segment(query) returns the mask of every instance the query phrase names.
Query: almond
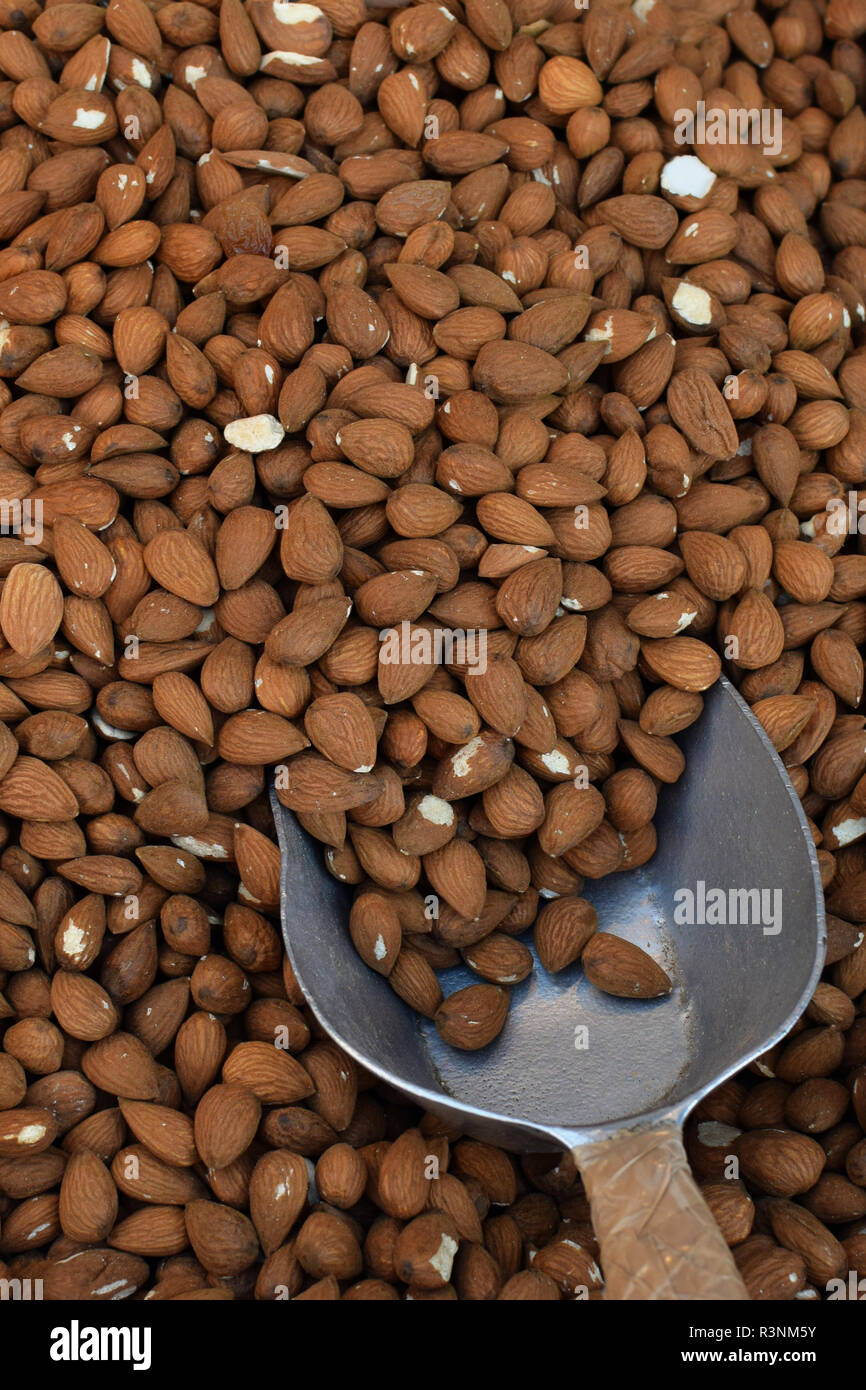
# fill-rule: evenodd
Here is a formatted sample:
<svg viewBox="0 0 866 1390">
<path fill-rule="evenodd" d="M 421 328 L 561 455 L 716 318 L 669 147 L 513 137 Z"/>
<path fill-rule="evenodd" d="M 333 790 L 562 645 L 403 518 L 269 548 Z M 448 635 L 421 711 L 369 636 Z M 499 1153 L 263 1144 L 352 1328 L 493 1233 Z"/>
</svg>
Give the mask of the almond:
<svg viewBox="0 0 866 1390">
<path fill-rule="evenodd" d="M 495 984 L 471 985 L 447 997 L 435 1014 L 434 1021 L 442 1040 L 462 1050 L 474 1051 L 488 1046 L 501 1031 L 508 1013 L 508 992 Z"/>
<path fill-rule="evenodd" d="M 621 997 L 649 999 L 670 993 L 672 986 L 668 975 L 653 959 L 633 943 L 605 932 L 596 932 L 582 951 L 581 960 L 587 977 L 593 985 L 607 993 Z"/>
</svg>

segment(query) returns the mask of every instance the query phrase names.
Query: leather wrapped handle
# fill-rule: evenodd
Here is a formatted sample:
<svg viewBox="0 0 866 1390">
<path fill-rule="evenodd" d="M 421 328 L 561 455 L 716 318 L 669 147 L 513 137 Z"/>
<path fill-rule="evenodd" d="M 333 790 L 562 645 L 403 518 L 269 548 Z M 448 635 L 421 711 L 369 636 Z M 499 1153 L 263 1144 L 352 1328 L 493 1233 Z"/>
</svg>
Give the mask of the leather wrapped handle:
<svg viewBox="0 0 866 1390">
<path fill-rule="evenodd" d="M 576 1148 L 574 1154 L 590 1201 L 594 1225 L 601 1247 L 600 1259 L 605 1277 L 605 1298 L 611 1300 L 745 1300 L 749 1297 L 729 1250 L 692 1177 L 678 1126 L 669 1126 L 646 1131 L 626 1132 L 614 1138 Z"/>
</svg>

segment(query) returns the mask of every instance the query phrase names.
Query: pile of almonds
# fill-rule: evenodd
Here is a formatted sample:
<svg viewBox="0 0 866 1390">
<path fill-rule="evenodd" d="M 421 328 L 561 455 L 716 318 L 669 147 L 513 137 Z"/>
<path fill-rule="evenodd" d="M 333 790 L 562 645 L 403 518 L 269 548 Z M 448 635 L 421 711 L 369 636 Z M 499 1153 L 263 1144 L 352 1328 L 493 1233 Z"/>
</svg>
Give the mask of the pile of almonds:
<svg viewBox="0 0 866 1390">
<path fill-rule="evenodd" d="M 320 1033 L 280 947 L 279 856 L 266 792 L 275 766 L 279 798 L 324 845 L 331 872 L 357 889 L 350 930 L 362 957 L 458 1046 L 483 1046 L 505 1023 L 509 982 L 530 971 L 529 928 L 543 970 L 581 963 L 600 987 L 647 996 L 670 987 L 655 961 L 628 955 L 580 895 L 585 881 L 648 861 L 657 793 L 684 768 L 674 735 L 695 721 L 723 662 L 782 755 L 814 830 L 830 912 L 827 974 L 786 1042 L 705 1100 L 687 1134 L 691 1163 L 754 1298 L 822 1297 L 829 1278 L 866 1274 L 866 715 L 860 713 L 866 633 L 866 553 L 856 527 L 866 475 L 866 0 L 696 1 L 459 0 L 367 9 L 362 0 L 58 3 L 0 0 L 0 838 L 0 1278 L 41 1279 L 47 1299 L 551 1299 L 602 1296 L 589 1208 L 571 1156 L 514 1158 L 404 1104 Z M 680 120 L 698 108 L 766 111 L 778 140 L 720 145 Z M 440 630 L 485 635 L 486 670 L 424 654 Z M 461 958 L 480 976 L 470 1000 L 441 992 Z M 421 660 L 386 660 L 387 632 L 405 633 Z"/>
</svg>

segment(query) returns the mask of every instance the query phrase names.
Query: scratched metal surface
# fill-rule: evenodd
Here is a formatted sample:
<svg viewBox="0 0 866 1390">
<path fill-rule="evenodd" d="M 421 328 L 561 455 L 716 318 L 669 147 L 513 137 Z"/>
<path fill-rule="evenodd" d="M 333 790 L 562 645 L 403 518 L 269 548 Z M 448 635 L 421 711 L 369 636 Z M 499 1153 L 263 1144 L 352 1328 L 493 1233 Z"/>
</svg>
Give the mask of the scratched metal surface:
<svg viewBox="0 0 866 1390">
<path fill-rule="evenodd" d="M 303 989 L 325 1029 L 367 1068 L 423 1105 L 460 1122 L 466 1131 L 516 1149 L 572 1145 L 627 1126 L 685 1114 L 702 1094 L 783 1036 L 814 989 L 823 956 L 824 919 L 816 857 L 799 802 L 757 721 L 726 681 L 707 694 L 704 718 L 680 739 L 688 764 L 680 783 L 662 790 L 658 818 L 659 852 L 643 869 L 588 883 L 585 890 L 605 926 L 647 949 L 666 966 L 676 985 L 671 997 L 658 1001 L 621 1001 L 602 994 L 585 981 L 578 965 L 552 977 L 538 965 L 529 979 L 515 988 L 507 1025 L 495 1043 L 477 1054 L 458 1052 L 442 1043 L 431 1023 L 417 1017 L 356 955 L 346 928 L 350 895 L 323 867 L 321 846 L 309 839 L 272 795 L 282 853 L 283 938 Z M 712 887 L 783 888 L 781 933 L 765 935 L 760 925 L 680 926 L 673 921 L 675 891 L 702 880 Z M 446 992 L 478 978 L 462 967 L 442 974 Z M 587 1026 L 588 1047 L 575 1047 L 580 1026 Z"/>
</svg>

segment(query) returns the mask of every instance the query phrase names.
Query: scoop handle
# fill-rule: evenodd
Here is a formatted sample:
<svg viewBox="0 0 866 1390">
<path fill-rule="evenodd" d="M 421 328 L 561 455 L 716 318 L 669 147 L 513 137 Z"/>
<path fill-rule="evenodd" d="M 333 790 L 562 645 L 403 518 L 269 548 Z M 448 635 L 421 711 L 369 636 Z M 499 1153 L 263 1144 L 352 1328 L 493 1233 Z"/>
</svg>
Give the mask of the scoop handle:
<svg viewBox="0 0 866 1390">
<path fill-rule="evenodd" d="M 600 1259 L 605 1277 L 606 1300 L 747 1300 L 749 1296 L 729 1250 L 690 1173 L 679 1126 L 671 1125 L 644 1131 L 628 1131 L 609 1139 L 576 1147 L 574 1154 L 590 1201 L 593 1221 L 600 1244 Z"/>
</svg>

